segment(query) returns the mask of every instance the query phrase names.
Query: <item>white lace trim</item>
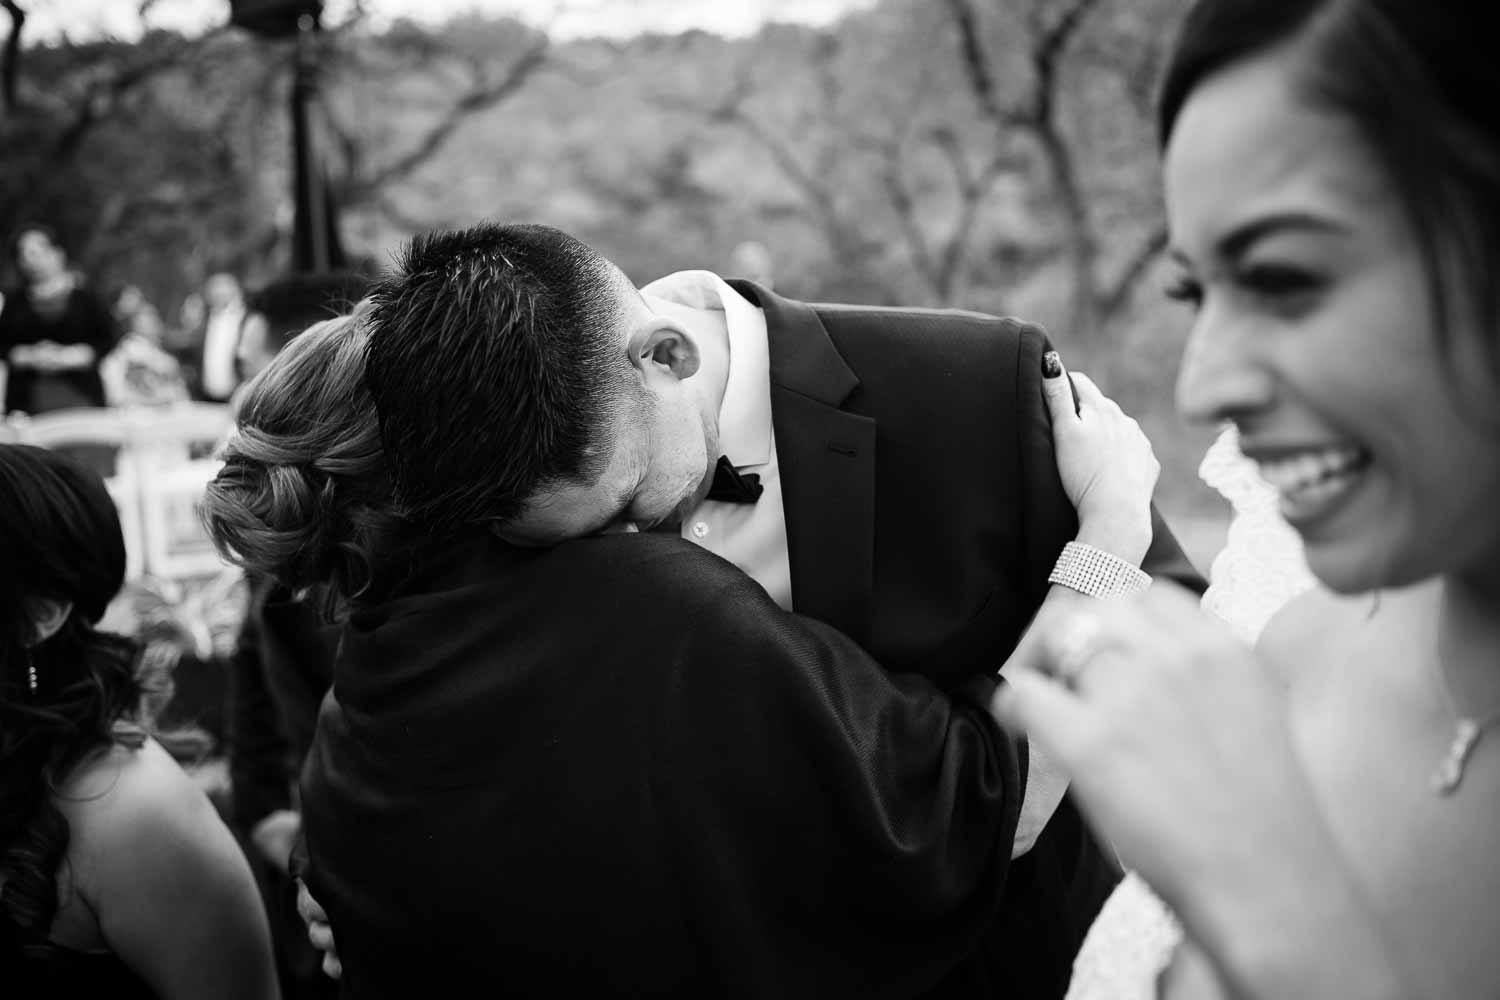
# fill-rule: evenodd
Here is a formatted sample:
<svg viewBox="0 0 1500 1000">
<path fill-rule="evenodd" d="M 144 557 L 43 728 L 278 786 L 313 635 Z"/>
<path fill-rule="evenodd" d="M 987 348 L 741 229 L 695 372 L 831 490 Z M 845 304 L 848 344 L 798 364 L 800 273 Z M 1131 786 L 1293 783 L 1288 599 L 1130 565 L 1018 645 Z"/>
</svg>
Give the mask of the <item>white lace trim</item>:
<svg viewBox="0 0 1500 1000">
<path fill-rule="evenodd" d="M 1134 872 L 1128 872 L 1107 900 L 1091 927 L 1075 962 L 1067 1000 L 1153 1000 L 1157 994 L 1156 985 L 1182 939 L 1182 928 L 1171 911 Z"/>
<path fill-rule="evenodd" d="M 1261 478 L 1255 464 L 1240 454 L 1237 435 L 1232 426 L 1223 431 L 1208 450 L 1199 468 L 1199 476 L 1228 500 L 1234 510 L 1224 548 L 1213 561 L 1209 574 L 1210 584 L 1202 599 L 1203 606 L 1225 621 L 1245 642 L 1253 644 L 1275 611 L 1316 583 L 1305 563 L 1300 538 L 1280 515 L 1276 491 Z"/>
<path fill-rule="evenodd" d="M 1225 546 L 1213 561 L 1202 606 L 1224 620 L 1240 638 L 1253 645 L 1276 610 L 1315 583 L 1305 564 L 1300 539 L 1280 516 L 1276 492 L 1260 476 L 1255 465 L 1240 453 L 1236 431 L 1230 426 L 1218 436 L 1200 464 L 1199 476 L 1228 500 L 1233 510 Z M 1151 1000 L 1157 996 L 1157 983 L 1182 939 L 1182 929 L 1172 912 L 1133 871 L 1125 876 L 1092 925 L 1075 961 L 1067 1000 Z"/>
</svg>

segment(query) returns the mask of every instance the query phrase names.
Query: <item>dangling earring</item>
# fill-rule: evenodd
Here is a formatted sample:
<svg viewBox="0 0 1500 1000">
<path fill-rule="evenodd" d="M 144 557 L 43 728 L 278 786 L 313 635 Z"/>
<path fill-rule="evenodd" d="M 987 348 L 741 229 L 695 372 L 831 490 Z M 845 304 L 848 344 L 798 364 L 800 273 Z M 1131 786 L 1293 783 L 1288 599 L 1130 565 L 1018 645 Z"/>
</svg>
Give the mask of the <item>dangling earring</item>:
<svg viewBox="0 0 1500 1000">
<path fill-rule="evenodd" d="M 28 665 L 27 669 L 28 673 L 28 686 L 31 694 L 35 695 L 38 687 L 37 672 L 33 653 L 31 647 L 26 647 Z"/>
</svg>

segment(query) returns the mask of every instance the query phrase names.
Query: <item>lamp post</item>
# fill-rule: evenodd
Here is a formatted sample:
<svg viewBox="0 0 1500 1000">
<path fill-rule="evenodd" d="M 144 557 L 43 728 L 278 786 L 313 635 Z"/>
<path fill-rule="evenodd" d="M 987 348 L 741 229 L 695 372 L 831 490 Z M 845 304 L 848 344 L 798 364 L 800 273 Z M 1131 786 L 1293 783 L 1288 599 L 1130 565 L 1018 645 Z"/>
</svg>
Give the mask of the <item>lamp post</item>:
<svg viewBox="0 0 1500 1000">
<path fill-rule="evenodd" d="M 309 108 L 317 87 L 316 38 L 323 0 L 230 0 L 231 24 L 266 38 L 295 40 L 291 100 L 294 214 L 292 271 L 322 273 L 344 266 L 343 253 L 338 237 L 336 218 L 319 164 Z"/>
</svg>

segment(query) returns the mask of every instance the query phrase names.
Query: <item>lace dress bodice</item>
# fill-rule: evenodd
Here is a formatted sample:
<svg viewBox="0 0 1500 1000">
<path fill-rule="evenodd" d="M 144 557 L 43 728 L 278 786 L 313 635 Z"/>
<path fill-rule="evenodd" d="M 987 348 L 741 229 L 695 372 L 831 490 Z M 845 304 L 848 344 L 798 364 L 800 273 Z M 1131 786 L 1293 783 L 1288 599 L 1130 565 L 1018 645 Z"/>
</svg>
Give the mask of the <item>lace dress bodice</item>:
<svg viewBox="0 0 1500 1000">
<path fill-rule="evenodd" d="M 1241 454 L 1233 427 L 1225 429 L 1207 451 L 1198 471 L 1201 478 L 1231 503 L 1232 515 L 1224 549 L 1213 560 L 1202 606 L 1226 622 L 1238 637 L 1253 645 L 1275 611 L 1316 582 L 1305 565 L 1300 539 L 1279 515 L 1277 493 L 1260 476 L 1254 464 Z M 1157 982 L 1182 938 L 1182 929 L 1173 914 L 1141 878 L 1129 871 L 1092 924 L 1075 962 L 1067 1000 L 1152 1000 L 1157 994 Z"/>
</svg>

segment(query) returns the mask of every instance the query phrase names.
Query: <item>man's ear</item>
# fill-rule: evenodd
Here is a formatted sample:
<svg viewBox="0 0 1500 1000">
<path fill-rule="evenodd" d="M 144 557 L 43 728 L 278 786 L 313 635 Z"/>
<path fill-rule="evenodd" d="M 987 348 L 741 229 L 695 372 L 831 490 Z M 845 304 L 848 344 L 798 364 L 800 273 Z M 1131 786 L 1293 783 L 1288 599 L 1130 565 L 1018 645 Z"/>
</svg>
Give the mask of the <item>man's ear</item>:
<svg viewBox="0 0 1500 1000">
<path fill-rule="evenodd" d="M 628 343 L 628 354 L 631 365 L 645 373 L 653 369 L 667 371 L 681 381 L 697 373 L 700 363 L 699 349 L 692 335 L 674 319 L 654 314 L 632 330 Z"/>
<path fill-rule="evenodd" d="M 36 598 L 27 601 L 27 610 L 33 626 L 33 645 L 43 643 L 52 637 L 63 625 L 73 610 L 73 603 L 69 601 L 60 601 L 49 599 Z"/>
</svg>

